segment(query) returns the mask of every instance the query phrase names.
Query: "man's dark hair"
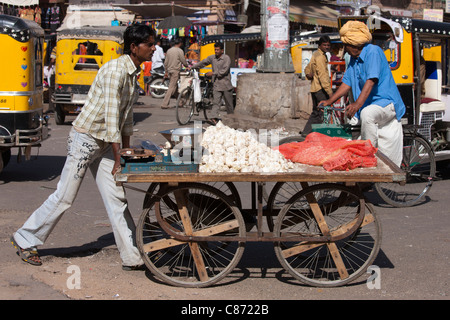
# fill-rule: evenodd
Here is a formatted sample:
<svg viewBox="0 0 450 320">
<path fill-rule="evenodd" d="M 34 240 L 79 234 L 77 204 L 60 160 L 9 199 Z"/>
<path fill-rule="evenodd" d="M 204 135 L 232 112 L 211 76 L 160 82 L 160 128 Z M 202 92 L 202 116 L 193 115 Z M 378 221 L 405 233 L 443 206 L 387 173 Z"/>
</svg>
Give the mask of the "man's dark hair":
<svg viewBox="0 0 450 320">
<path fill-rule="evenodd" d="M 221 42 L 216 42 L 214 45 L 214 47 L 219 47 L 220 49 L 224 49 L 224 44 Z"/>
<path fill-rule="evenodd" d="M 146 25 L 131 25 L 126 28 L 124 35 L 124 54 L 131 54 L 131 44 L 139 45 L 139 44 L 147 41 L 150 36 L 155 37 L 155 33 L 153 29 Z"/>
<path fill-rule="evenodd" d="M 326 35 L 322 36 L 321 36 L 318 42 L 319 47 L 322 43 L 331 43 L 330 37 Z"/>
<path fill-rule="evenodd" d="M 172 40 L 171 43 L 172 46 L 177 45 L 183 42 L 184 41 L 180 38 L 176 38 Z"/>
</svg>

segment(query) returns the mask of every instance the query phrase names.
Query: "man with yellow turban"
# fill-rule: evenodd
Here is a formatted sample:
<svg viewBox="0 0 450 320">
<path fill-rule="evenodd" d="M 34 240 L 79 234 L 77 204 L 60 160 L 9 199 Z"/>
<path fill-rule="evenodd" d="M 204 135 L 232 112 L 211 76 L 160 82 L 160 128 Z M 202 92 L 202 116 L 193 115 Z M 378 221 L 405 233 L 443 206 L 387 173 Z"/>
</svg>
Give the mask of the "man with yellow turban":
<svg viewBox="0 0 450 320">
<path fill-rule="evenodd" d="M 341 41 L 345 44 L 345 49 L 351 57 L 340 88 L 327 100 L 321 101 L 319 105 L 329 105 L 351 91 L 355 100 L 347 106 L 345 110 L 352 124 L 361 124 L 361 139 L 368 140 L 397 165 L 400 166 L 402 158 L 403 138 L 401 119 L 405 112 L 405 106 L 402 100 L 384 53 L 380 47 L 370 44 L 372 37 L 368 28 L 363 22 L 355 21 L 349 21 L 340 30 Z"/>
</svg>

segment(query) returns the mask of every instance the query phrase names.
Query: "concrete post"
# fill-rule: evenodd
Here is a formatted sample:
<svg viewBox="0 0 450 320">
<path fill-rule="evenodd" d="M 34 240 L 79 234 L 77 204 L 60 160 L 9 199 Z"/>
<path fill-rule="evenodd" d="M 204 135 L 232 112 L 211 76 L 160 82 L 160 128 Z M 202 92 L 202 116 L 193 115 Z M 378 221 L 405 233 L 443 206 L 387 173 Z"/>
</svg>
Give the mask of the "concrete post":
<svg viewBox="0 0 450 320">
<path fill-rule="evenodd" d="M 289 21 L 289 0 L 261 0 L 261 35 L 265 43 L 264 53 L 262 58 L 260 67 L 256 70 L 259 72 L 294 72 L 294 69 L 290 52 Z"/>
</svg>

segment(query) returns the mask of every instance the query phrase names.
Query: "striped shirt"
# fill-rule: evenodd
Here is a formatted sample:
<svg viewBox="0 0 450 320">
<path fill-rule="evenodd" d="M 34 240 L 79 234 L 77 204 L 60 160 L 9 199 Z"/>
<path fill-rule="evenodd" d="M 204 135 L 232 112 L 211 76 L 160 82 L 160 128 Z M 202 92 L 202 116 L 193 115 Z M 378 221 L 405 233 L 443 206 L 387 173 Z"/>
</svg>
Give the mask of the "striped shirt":
<svg viewBox="0 0 450 320">
<path fill-rule="evenodd" d="M 139 92 L 136 78 L 140 71 L 134 64 L 129 55 L 126 54 L 116 59 L 108 62 L 100 68 L 96 77 L 90 88 L 87 99 L 80 113 L 73 123 L 76 130 L 87 133 L 97 139 L 112 143 L 121 143 L 122 135 L 127 136 L 131 136 L 133 132 L 133 117 L 132 106 L 137 101 Z"/>
</svg>

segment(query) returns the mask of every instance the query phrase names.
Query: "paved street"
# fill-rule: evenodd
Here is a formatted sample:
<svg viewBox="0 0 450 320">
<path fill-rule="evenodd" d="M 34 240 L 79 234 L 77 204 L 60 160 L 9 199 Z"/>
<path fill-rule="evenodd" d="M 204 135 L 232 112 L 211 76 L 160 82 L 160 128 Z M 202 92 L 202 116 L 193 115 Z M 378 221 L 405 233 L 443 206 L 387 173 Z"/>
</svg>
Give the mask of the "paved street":
<svg viewBox="0 0 450 320">
<path fill-rule="evenodd" d="M 18 151 L 13 149 L 13 157 L 10 163 L 0 175 L 0 246 L 2 254 L 0 258 L 0 299 L 61 299 L 112 300 L 125 299 L 174 300 L 246 300 L 375 299 L 415 299 L 448 300 L 450 296 L 450 215 L 449 211 L 450 169 L 442 170 L 443 179 L 435 182 L 425 202 L 413 208 L 393 208 L 385 205 L 374 192 L 367 193 L 382 223 L 383 232 L 381 250 L 373 265 L 380 267 L 380 286 L 367 286 L 368 273 L 347 286 L 338 288 L 311 288 L 300 283 L 283 270 L 276 257 L 271 243 L 251 243 L 247 245 L 243 256 L 235 271 L 217 285 L 210 288 L 198 289 L 187 289 L 168 286 L 156 279 L 147 271 L 122 272 L 120 261 L 106 213 L 91 174 L 87 175 L 74 205 L 63 217 L 45 244 L 40 249 L 44 265 L 40 267 L 33 267 L 20 261 L 9 241 L 10 236 L 26 219 L 55 189 L 65 159 L 67 135 L 71 127 L 69 123 L 58 127 L 51 117 L 51 136 L 39 150 L 39 158 L 18 164 L 14 158 Z M 159 108 L 160 100 L 141 97 L 135 109 L 135 128 L 134 141 L 141 139 L 161 143 L 165 142 L 159 131 L 177 127 L 174 109 L 164 110 Z M 138 219 L 142 207 L 143 193 L 129 190 L 127 196 L 134 219 Z M 236 184 L 246 207 L 250 192 L 247 183 Z M 80 288 L 71 278 L 73 270 L 78 270 L 81 275 Z"/>
</svg>

